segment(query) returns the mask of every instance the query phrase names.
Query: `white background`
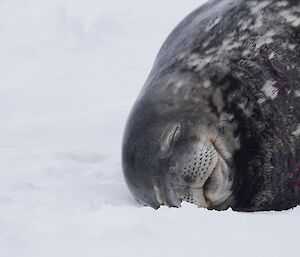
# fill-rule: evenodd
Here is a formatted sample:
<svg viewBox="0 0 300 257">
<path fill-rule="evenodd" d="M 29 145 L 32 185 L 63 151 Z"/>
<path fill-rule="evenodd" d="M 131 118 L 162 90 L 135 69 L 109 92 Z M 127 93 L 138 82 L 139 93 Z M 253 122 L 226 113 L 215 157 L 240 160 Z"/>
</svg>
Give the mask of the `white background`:
<svg viewBox="0 0 300 257">
<path fill-rule="evenodd" d="M 181 209 L 162 208 L 157 211 L 136 205 L 123 181 L 120 156 L 122 135 L 129 111 L 150 70 L 161 44 L 174 27 L 189 13 L 205 1 L 154 0 L 149 1 L 127 0 L 0 0 L 0 257 L 36 257 L 151 256 L 289 256 L 299 256 L 300 209 L 278 212 L 248 214 L 244 213 L 208 211 L 185 203 Z"/>
</svg>

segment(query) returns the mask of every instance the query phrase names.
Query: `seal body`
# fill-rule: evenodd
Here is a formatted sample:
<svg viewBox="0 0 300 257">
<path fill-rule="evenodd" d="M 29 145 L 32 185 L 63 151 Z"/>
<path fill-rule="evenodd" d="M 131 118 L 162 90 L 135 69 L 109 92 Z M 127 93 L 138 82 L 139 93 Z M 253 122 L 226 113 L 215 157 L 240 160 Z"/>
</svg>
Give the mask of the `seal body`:
<svg viewBox="0 0 300 257">
<path fill-rule="evenodd" d="M 131 112 L 125 132 L 122 152 L 124 177 L 136 200 L 157 209 L 160 205 L 179 206 L 182 201 L 194 203 L 201 207 L 221 210 L 229 208 L 242 211 L 279 210 L 295 207 L 300 201 L 300 2 L 296 0 L 268 0 L 264 1 L 242 0 L 213 0 L 194 11 L 177 26 L 163 45 L 157 57 L 153 68 Z"/>
</svg>

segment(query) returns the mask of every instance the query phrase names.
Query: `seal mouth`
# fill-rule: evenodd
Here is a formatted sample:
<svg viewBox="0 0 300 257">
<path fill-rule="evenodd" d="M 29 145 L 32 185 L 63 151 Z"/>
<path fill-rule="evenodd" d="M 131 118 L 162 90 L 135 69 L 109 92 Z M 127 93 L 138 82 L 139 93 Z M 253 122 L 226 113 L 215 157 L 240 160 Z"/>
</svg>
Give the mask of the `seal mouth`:
<svg viewBox="0 0 300 257">
<path fill-rule="evenodd" d="M 194 204 L 195 204 L 199 207 L 209 208 L 207 207 L 211 206 L 212 202 L 206 195 L 205 193 L 206 189 L 206 185 L 210 183 L 210 176 L 215 172 L 216 166 L 213 170 L 203 182 L 204 184 L 199 186 L 191 185 L 193 186 L 183 185 L 176 185 L 177 187 L 181 187 L 185 189 L 185 191 L 189 191 L 184 194 L 179 194 L 179 196 L 183 202 L 184 201 Z"/>
</svg>

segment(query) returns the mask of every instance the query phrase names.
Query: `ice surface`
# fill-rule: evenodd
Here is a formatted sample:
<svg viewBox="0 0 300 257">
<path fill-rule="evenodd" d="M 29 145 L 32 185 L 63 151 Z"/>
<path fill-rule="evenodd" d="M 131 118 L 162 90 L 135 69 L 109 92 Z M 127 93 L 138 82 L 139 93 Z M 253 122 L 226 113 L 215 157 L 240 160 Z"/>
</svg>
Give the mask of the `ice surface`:
<svg viewBox="0 0 300 257">
<path fill-rule="evenodd" d="M 181 209 L 162 208 L 157 211 L 137 205 L 132 198 L 123 180 L 120 157 L 122 133 L 130 109 L 149 73 L 155 57 L 163 41 L 178 22 L 204 1 L 155 0 L 151 1 L 57 0 L 2 0 L 0 4 L 0 212 L 0 257 L 36 257 L 151 256 L 297 256 L 300 212 L 299 207 L 291 211 L 247 214 L 228 211 L 223 212 L 209 211 L 185 203 Z"/>
</svg>

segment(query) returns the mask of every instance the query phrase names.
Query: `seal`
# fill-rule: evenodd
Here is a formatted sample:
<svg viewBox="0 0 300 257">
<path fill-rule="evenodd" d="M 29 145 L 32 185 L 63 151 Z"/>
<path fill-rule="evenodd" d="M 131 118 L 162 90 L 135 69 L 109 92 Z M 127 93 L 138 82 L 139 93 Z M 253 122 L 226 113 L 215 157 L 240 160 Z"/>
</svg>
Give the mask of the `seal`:
<svg viewBox="0 0 300 257">
<path fill-rule="evenodd" d="M 155 61 L 154 66 L 130 114 L 123 139 L 122 160 L 125 179 L 134 197 L 140 202 L 156 209 L 163 205 L 178 208 L 183 200 L 209 209 L 224 210 L 230 207 L 234 210 L 243 211 L 282 210 L 297 206 L 300 202 L 300 2 L 296 0 L 266 0 L 262 1 L 246 0 L 212 0 L 195 10 L 177 26 L 164 43 Z"/>
</svg>

